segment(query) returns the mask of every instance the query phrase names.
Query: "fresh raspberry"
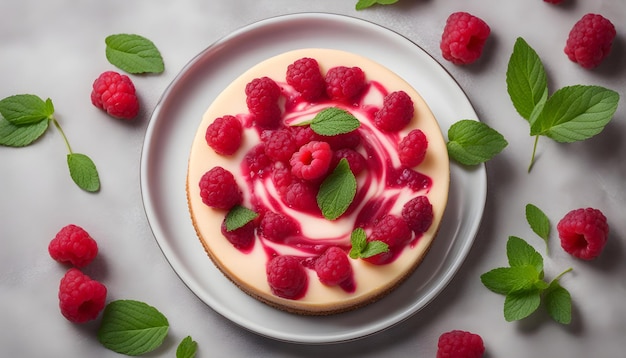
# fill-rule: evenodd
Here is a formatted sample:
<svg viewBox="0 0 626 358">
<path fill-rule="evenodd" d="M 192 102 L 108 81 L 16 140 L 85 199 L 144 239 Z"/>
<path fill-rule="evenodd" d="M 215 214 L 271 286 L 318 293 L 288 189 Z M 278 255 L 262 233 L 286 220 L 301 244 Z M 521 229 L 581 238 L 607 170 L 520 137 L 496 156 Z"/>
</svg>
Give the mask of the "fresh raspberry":
<svg viewBox="0 0 626 358">
<path fill-rule="evenodd" d="M 255 234 L 255 224 L 253 220 L 249 222 L 243 226 L 234 230 L 227 231 L 226 224 L 226 219 L 224 219 L 221 225 L 221 231 L 224 236 L 233 246 L 239 250 L 246 252 L 252 249 L 254 244 Z"/>
<path fill-rule="evenodd" d="M 348 102 L 356 100 L 366 87 L 365 74 L 359 67 L 352 67 L 338 66 L 329 69 L 326 74 L 325 78 L 326 86 L 326 91 L 329 97 L 333 100 Z"/>
<path fill-rule="evenodd" d="M 294 126 L 290 127 L 295 141 L 298 148 L 312 141 L 324 141 L 323 136 L 318 134 L 313 131 L 310 126 Z"/>
<path fill-rule="evenodd" d="M 396 91 L 385 96 L 381 109 L 375 113 L 374 124 L 381 130 L 387 132 L 396 132 L 404 128 L 411 120 L 414 114 L 414 105 L 412 100 L 406 92 L 402 91 Z"/>
<path fill-rule="evenodd" d="M 613 41 L 616 36 L 616 30 L 611 21 L 601 15 L 589 13 L 583 16 L 572 28 L 569 34 L 564 51 L 570 60 L 577 63 L 584 68 L 591 69 L 597 67 L 610 53 Z"/>
<path fill-rule="evenodd" d="M 267 77 L 253 79 L 245 88 L 247 106 L 254 119 L 257 126 L 267 129 L 277 128 L 281 120 L 281 110 L 278 103 L 279 98 L 281 94 L 281 90 L 275 81 Z"/>
<path fill-rule="evenodd" d="M 401 164 L 408 167 L 414 167 L 419 165 L 424 160 L 428 144 L 427 136 L 419 129 L 413 129 L 398 143 L 398 153 Z"/>
<path fill-rule="evenodd" d="M 402 217 L 409 227 L 418 235 L 423 233 L 428 230 L 432 223 L 434 214 L 433 213 L 432 205 L 427 197 L 422 195 L 423 196 L 418 196 L 410 200 L 404 205 L 401 213 Z"/>
<path fill-rule="evenodd" d="M 243 127 L 240 121 L 235 117 L 231 115 L 227 115 L 217 118 L 207 128 L 205 136 L 208 145 L 217 153 L 223 155 L 233 155 L 239 148 L 242 141 L 243 131 Z"/>
<path fill-rule="evenodd" d="M 350 169 L 355 176 L 361 173 L 367 166 L 367 162 L 364 156 L 355 150 L 345 148 L 347 149 L 341 149 L 334 151 L 333 155 L 333 159 L 331 162 L 331 168 L 335 168 L 338 164 L 341 159 L 345 158 L 348 162 Z"/>
<path fill-rule="evenodd" d="M 258 177 L 263 178 L 267 172 L 270 172 L 271 167 L 272 163 L 271 159 L 266 155 L 265 150 L 265 146 L 262 142 L 250 149 L 248 153 L 246 153 L 242 162 L 242 171 L 248 174 L 251 178 Z"/>
<path fill-rule="evenodd" d="M 571 255 L 584 260 L 591 260 L 599 256 L 606 244 L 609 232 L 609 227 L 606 218 L 600 210 L 592 208 L 582 208 L 573 210 L 566 214 L 559 222 L 557 226 L 562 248 Z"/>
<path fill-rule="evenodd" d="M 324 176 L 328 170 L 333 155 L 329 143 L 318 141 L 312 141 L 301 147 L 291 158 L 290 162 L 292 169 L 292 173 L 297 177 L 307 180 L 313 180 Z"/>
<path fill-rule="evenodd" d="M 259 226 L 259 233 L 265 238 L 271 241 L 278 242 L 282 242 L 291 236 L 297 235 L 300 231 L 299 225 L 290 217 L 281 213 L 269 211 L 264 213 Z"/>
<path fill-rule="evenodd" d="M 55 260 L 64 263 L 69 263 L 78 268 L 88 265 L 97 256 L 98 248 L 96 241 L 82 228 L 75 225 L 71 224 L 62 228 L 50 242 L 48 247 L 49 255 Z"/>
<path fill-rule="evenodd" d="M 105 71 L 93 83 L 91 95 L 91 103 L 97 107 L 104 110 L 111 116 L 122 119 L 132 119 L 137 116 L 139 109 L 139 104 L 134 85 L 128 76 L 112 71 Z"/>
<path fill-rule="evenodd" d="M 389 251 L 377 254 L 364 259 L 365 260 L 371 263 L 381 265 L 389 262 L 394 256 L 395 250 L 408 242 L 412 236 L 411 230 L 405 221 L 401 218 L 391 214 L 387 214 L 377 221 L 371 233 L 368 238 L 368 241 L 381 241 L 385 243 L 389 246 Z"/>
<path fill-rule="evenodd" d="M 275 161 L 288 162 L 292 156 L 298 149 L 295 139 L 291 130 L 287 128 L 282 128 L 274 130 L 268 130 L 263 132 L 261 138 L 264 143 L 266 156 Z"/>
<path fill-rule="evenodd" d="M 474 62 L 481 56 L 484 45 L 490 33 L 490 27 L 481 19 L 466 12 L 455 12 L 449 16 L 443 31 L 440 47 L 444 59 L 458 65 L 470 64 Z"/>
<path fill-rule="evenodd" d="M 317 187 L 312 183 L 298 178 L 294 178 L 285 189 L 282 194 L 283 200 L 287 205 L 289 207 L 297 210 L 314 214 L 321 213 L 317 201 Z"/>
<path fill-rule="evenodd" d="M 58 294 L 60 310 L 63 316 L 70 321 L 76 323 L 82 323 L 96 319 L 105 306 L 107 291 L 106 287 L 101 283 L 84 274 L 77 268 L 70 268 L 61 280 Z"/>
<path fill-rule="evenodd" d="M 288 299 L 297 299 L 302 297 L 306 292 L 308 281 L 308 276 L 303 265 L 300 262 L 300 260 L 293 256 L 276 256 L 268 262 L 266 269 L 268 283 L 273 293 L 280 297 Z"/>
<path fill-rule="evenodd" d="M 440 335 L 438 342 L 437 358 L 478 358 L 483 357 L 485 349 L 482 338 L 478 335 L 470 332 L 458 330 L 453 330 Z"/>
<path fill-rule="evenodd" d="M 243 195 L 232 173 L 221 167 L 217 166 L 214 167 L 203 175 L 199 183 L 200 191 L 200 195 L 204 203 L 212 208 L 229 210 L 234 206 L 242 202 Z"/>
<path fill-rule="evenodd" d="M 361 143 L 362 138 L 360 132 L 355 130 L 350 132 L 331 136 L 327 136 L 323 137 L 326 142 L 330 145 L 333 150 L 341 149 L 345 148 L 354 149 L 358 147 Z"/>
<path fill-rule="evenodd" d="M 310 58 L 301 58 L 288 66 L 286 77 L 287 83 L 300 93 L 305 100 L 313 102 L 321 98 L 325 92 L 325 83 L 323 75 L 321 74 L 318 62 L 314 59 Z"/>
<path fill-rule="evenodd" d="M 330 286 L 338 285 L 352 276 L 352 267 L 345 251 L 336 246 L 330 246 L 315 262 L 315 270 L 320 281 L 324 284 Z"/>
</svg>

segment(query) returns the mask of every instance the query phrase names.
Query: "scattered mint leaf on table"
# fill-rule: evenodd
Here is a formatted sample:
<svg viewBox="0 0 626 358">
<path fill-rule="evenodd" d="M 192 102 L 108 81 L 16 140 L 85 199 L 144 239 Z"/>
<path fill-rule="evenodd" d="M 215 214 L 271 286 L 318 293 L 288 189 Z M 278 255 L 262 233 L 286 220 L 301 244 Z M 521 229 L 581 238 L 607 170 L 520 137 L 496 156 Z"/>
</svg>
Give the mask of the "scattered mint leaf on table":
<svg viewBox="0 0 626 358">
<path fill-rule="evenodd" d="M 342 157 L 337 166 L 333 171 L 321 184 L 317 196 L 317 203 L 324 217 L 329 220 L 334 220 L 340 217 L 348 208 L 352 202 L 356 194 L 357 183 L 354 175 L 350 169 L 349 165 L 346 159 Z"/>
<path fill-rule="evenodd" d="M 528 290 L 526 291 L 522 290 L 512 292 L 506 295 L 504 305 L 504 317 L 507 322 L 516 321 L 527 317 L 537 310 L 541 302 L 540 290 Z"/>
<path fill-rule="evenodd" d="M 453 124 L 448 131 L 448 137 L 447 148 L 450 157 L 461 164 L 472 166 L 488 161 L 503 150 L 509 144 L 502 135 L 484 123 L 468 119 L 464 119 Z"/>
<path fill-rule="evenodd" d="M 176 358 L 192 358 L 196 356 L 197 346 L 197 342 L 193 341 L 192 336 L 187 336 L 180 342 L 177 348 L 176 353 Z"/>
<path fill-rule="evenodd" d="M 235 230 L 244 226 L 249 222 L 257 218 L 259 214 L 252 210 L 240 205 L 237 205 L 230 209 L 226 216 L 226 230 L 231 231 Z"/>
<path fill-rule="evenodd" d="M 169 324 L 167 318 L 155 308 L 145 303 L 132 300 L 117 300 L 109 303 L 105 308 L 97 335 L 99 340 L 106 348 L 119 353 L 134 356 L 144 354 L 152 351 L 160 346 L 167 335 L 169 328 Z"/>
<path fill-rule="evenodd" d="M 54 105 L 50 99 L 44 100 L 33 94 L 20 94 L 1 99 L 0 104 L 0 145 L 15 147 L 23 147 L 31 144 L 47 131 L 51 121 L 61 134 L 69 153 L 67 157 L 68 166 L 72 180 L 82 189 L 89 192 L 95 192 L 99 190 L 100 186 L 99 176 L 95 165 L 89 157 L 83 154 L 73 152 L 66 136 L 54 114 Z"/>
<path fill-rule="evenodd" d="M 506 76 L 507 91 L 514 106 L 520 115 L 530 123 L 530 135 L 535 137 L 534 145 L 528 170 L 530 172 L 534 163 L 539 136 L 545 136 L 559 142 L 572 142 L 585 140 L 601 132 L 612 118 L 617 108 L 619 100 L 619 93 L 603 87 L 578 85 L 565 87 L 557 90 L 551 97 L 548 93 L 548 86 L 546 73 L 540 58 L 537 54 L 523 38 L 518 38 L 508 64 Z"/>
<path fill-rule="evenodd" d="M 546 308 L 550 316 L 557 322 L 564 324 L 569 324 L 571 321 L 571 316 L 572 306 L 570 293 L 559 284 L 558 280 L 554 280 L 547 289 L 544 296 Z"/>
<path fill-rule="evenodd" d="M 164 71 L 164 63 L 161 55 L 159 51 L 152 41 L 142 36 L 134 34 L 116 34 L 108 36 L 105 40 L 106 48 L 106 57 L 109 62 L 115 66 L 129 73 L 135 74 L 144 73 L 160 73 Z"/>
<path fill-rule="evenodd" d="M 545 241 L 546 245 L 546 253 L 548 253 L 548 244 L 550 232 L 550 223 L 549 219 L 543 211 L 536 206 L 532 204 L 527 204 L 525 210 L 526 217 L 527 221 L 534 232 Z"/>
<path fill-rule="evenodd" d="M 396 3 L 399 0 L 359 0 L 356 5 L 355 9 L 357 10 L 361 10 L 372 6 L 378 4 L 383 5 L 387 5 Z"/>
<path fill-rule="evenodd" d="M 365 230 L 361 228 L 357 228 L 352 232 L 351 237 L 351 244 L 352 246 L 350 251 L 349 256 L 354 259 L 363 258 L 367 258 L 375 255 L 381 253 L 388 252 L 389 248 L 388 244 L 381 241 L 376 240 L 367 242 L 367 239 Z"/>
</svg>

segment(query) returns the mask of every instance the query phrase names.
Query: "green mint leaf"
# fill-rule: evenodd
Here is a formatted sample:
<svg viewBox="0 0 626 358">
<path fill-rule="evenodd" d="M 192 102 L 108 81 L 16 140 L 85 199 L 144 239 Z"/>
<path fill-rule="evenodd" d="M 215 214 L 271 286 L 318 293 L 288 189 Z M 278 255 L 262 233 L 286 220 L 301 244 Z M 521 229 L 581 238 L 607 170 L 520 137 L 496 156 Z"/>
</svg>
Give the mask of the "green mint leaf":
<svg viewBox="0 0 626 358">
<path fill-rule="evenodd" d="M 509 144 L 500 133 L 481 122 L 465 119 L 454 123 L 448 130 L 448 141 L 447 146 L 448 152 L 451 158 L 462 164 L 470 166 L 479 164 L 488 161 L 503 150 Z"/>
<path fill-rule="evenodd" d="M 102 345 L 111 350 L 122 354 L 131 355 L 140 355 L 152 351 L 160 346 L 167 335 L 169 328 L 169 324 L 167 318 L 155 308 L 142 302 L 131 300 L 117 300 L 109 303 L 105 308 L 97 335 L 99 340 Z"/>
<path fill-rule="evenodd" d="M 518 291 L 507 294 L 504 303 L 504 314 L 505 320 L 509 322 L 523 319 L 527 317 L 537 310 L 541 302 L 541 294 L 539 290 L 530 290 L 528 291 Z"/>
<path fill-rule="evenodd" d="M 356 194 L 357 183 L 354 175 L 350 169 L 349 165 L 346 159 L 342 158 L 337 166 L 331 174 L 322 182 L 317 195 L 317 201 L 318 205 L 321 210 L 324 217 L 329 220 L 334 220 L 340 217 L 348 208 L 352 202 Z"/>
<path fill-rule="evenodd" d="M 49 127 L 49 120 L 43 120 L 35 123 L 17 126 L 2 118 L 0 118 L 0 145 L 12 147 L 23 147 L 29 145 L 43 135 Z"/>
<path fill-rule="evenodd" d="M 386 243 L 378 240 L 374 240 L 367 243 L 365 249 L 361 252 L 360 257 L 363 258 L 367 258 L 376 255 L 380 253 L 384 253 L 389 251 L 389 245 Z"/>
<path fill-rule="evenodd" d="M 531 135 L 545 135 L 559 142 L 573 142 L 587 139 L 601 132 L 613 116 L 618 106 L 619 96 L 617 92 L 598 86 L 590 86 L 576 85 L 562 88 L 556 91 L 546 102 L 541 112 L 531 126 Z"/>
<path fill-rule="evenodd" d="M 95 165 L 89 157 L 83 154 L 77 153 L 71 153 L 67 155 L 67 162 L 71 177 L 76 184 L 82 189 L 89 192 L 97 192 L 100 188 L 100 182 L 98 173 Z"/>
<path fill-rule="evenodd" d="M 153 42 L 144 37 L 134 34 L 117 34 L 108 36 L 105 40 L 106 46 L 106 57 L 111 64 L 129 73 L 135 74 L 140 73 L 160 73 L 164 71 L 164 65 L 162 57 L 159 51 L 156 47 Z"/>
<path fill-rule="evenodd" d="M 534 287 L 535 283 L 539 280 L 539 274 L 533 265 L 524 265 L 523 266 L 507 267 L 502 267 L 491 270 L 481 275 L 480 278 L 484 286 L 493 292 L 500 294 L 506 295 L 512 292 L 527 290 Z"/>
<path fill-rule="evenodd" d="M 240 205 L 236 205 L 227 213 L 226 218 L 226 231 L 232 231 L 242 227 L 251 221 L 257 218 L 259 214 L 254 211 Z"/>
<path fill-rule="evenodd" d="M 192 336 L 187 336 L 180 342 L 177 348 L 176 353 L 176 358 L 193 358 L 196 356 L 197 346 L 197 342 L 193 341 Z"/>
<path fill-rule="evenodd" d="M 14 95 L 0 100 L 0 113 L 7 121 L 16 126 L 32 124 L 39 122 L 53 115 L 54 109 L 50 100 L 44 101 L 36 95 L 28 94 L 21 94 L 19 95 Z"/>
<path fill-rule="evenodd" d="M 533 116 L 536 116 L 536 109 L 540 109 L 542 105 L 546 100 L 548 95 L 547 77 L 542 63 L 538 55 L 528 44 L 523 38 L 517 38 L 514 47 L 513 52 L 509 60 L 506 77 L 507 90 L 515 108 L 520 115 L 527 120 L 532 123 Z"/>
<path fill-rule="evenodd" d="M 546 252 L 548 252 L 548 244 L 550 232 L 550 223 L 549 219 L 545 213 L 540 209 L 536 206 L 532 204 L 527 204 L 525 209 L 525 213 L 527 221 L 534 232 L 541 238 L 545 241 L 546 247 Z"/>
<path fill-rule="evenodd" d="M 563 324 L 568 324 L 571 322 L 572 306 L 571 296 L 569 292 L 559 284 L 560 283 L 556 280 L 549 285 L 544 294 L 544 303 L 549 314 L 556 322 Z"/>
<path fill-rule="evenodd" d="M 511 267 L 524 266 L 531 266 L 538 274 L 538 278 L 543 278 L 543 258 L 532 246 L 522 239 L 514 236 L 510 236 L 507 242 L 507 258 Z"/>
<path fill-rule="evenodd" d="M 364 251 L 367 245 L 367 240 L 365 230 L 361 228 L 356 228 L 351 234 L 351 244 L 352 246 L 349 255 L 351 258 L 356 259 L 361 257 L 361 253 Z"/>
<path fill-rule="evenodd" d="M 356 5 L 355 9 L 357 10 L 361 10 L 372 6 L 376 4 L 386 5 L 395 3 L 399 0 L 359 0 Z"/>
<path fill-rule="evenodd" d="M 359 128 L 360 124 L 359 120 L 349 112 L 335 107 L 330 107 L 323 110 L 316 115 L 311 122 L 310 126 L 313 131 L 321 135 L 328 136 L 332 136 L 347 133 Z"/>
</svg>

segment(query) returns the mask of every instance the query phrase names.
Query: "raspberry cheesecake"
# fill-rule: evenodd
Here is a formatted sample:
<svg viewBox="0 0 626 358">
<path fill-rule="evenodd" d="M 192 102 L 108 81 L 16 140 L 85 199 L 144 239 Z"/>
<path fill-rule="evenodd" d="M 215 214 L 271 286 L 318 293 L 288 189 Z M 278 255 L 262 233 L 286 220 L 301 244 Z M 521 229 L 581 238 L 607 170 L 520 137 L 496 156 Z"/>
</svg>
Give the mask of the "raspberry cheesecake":
<svg viewBox="0 0 626 358">
<path fill-rule="evenodd" d="M 244 292 L 273 307 L 297 314 L 322 315 L 347 311 L 373 302 L 390 292 L 409 277 L 426 255 L 438 231 L 447 202 L 449 186 L 449 162 L 444 140 L 437 121 L 420 95 L 405 81 L 385 67 L 359 55 L 332 49 L 302 49 L 281 54 L 261 62 L 244 73 L 223 90 L 205 112 L 192 144 L 187 172 L 187 198 L 193 226 L 207 254 L 220 271 Z"/>
</svg>

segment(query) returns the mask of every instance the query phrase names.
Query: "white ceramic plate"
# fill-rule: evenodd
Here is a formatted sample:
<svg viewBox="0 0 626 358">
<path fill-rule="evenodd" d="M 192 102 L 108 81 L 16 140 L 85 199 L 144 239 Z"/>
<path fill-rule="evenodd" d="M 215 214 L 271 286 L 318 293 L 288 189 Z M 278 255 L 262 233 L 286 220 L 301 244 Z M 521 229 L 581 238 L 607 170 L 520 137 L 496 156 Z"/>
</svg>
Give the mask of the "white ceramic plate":
<svg viewBox="0 0 626 358">
<path fill-rule="evenodd" d="M 147 217 L 160 248 L 175 271 L 189 288 L 210 307 L 236 324 L 261 335 L 284 341 L 313 344 L 338 342 L 356 339 L 381 331 L 408 318 L 431 302 L 453 277 L 468 253 L 480 224 L 486 197 L 486 175 L 484 165 L 470 171 L 452 164 L 449 202 L 439 234 L 426 258 L 412 276 L 396 290 L 380 301 L 356 311 L 327 317 L 303 317 L 275 310 L 249 297 L 232 284 L 212 264 L 196 236 L 189 217 L 185 189 L 187 161 L 191 143 L 204 111 L 225 86 L 250 67 L 267 58 L 289 50 L 308 47 L 336 48 L 360 54 L 388 67 L 412 84 L 428 103 L 445 133 L 452 123 L 462 118 L 478 118 L 465 94 L 454 80 L 436 61 L 414 43 L 390 30 L 362 20 L 338 15 L 308 13 L 277 17 L 258 22 L 241 29 L 215 43 L 189 62 L 164 93 L 153 114 L 147 130 L 141 161 L 141 187 Z"/>
</svg>

